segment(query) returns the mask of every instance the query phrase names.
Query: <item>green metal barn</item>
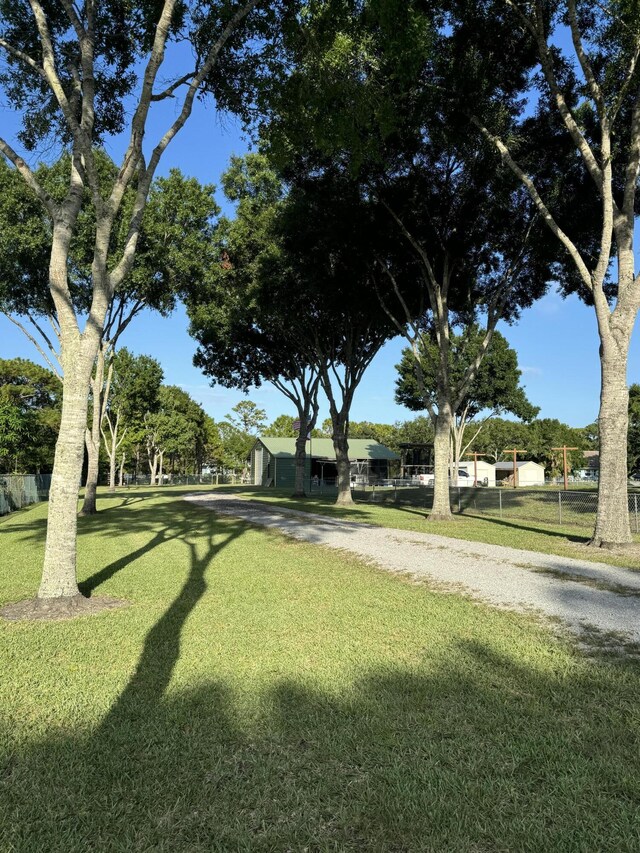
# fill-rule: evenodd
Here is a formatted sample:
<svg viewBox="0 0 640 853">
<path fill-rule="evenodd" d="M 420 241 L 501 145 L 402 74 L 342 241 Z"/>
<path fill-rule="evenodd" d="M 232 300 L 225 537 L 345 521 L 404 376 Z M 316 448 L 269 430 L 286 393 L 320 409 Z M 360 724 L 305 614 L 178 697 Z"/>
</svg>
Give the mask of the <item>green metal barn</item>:
<svg viewBox="0 0 640 853">
<path fill-rule="evenodd" d="M 281 438 L 263 437 L 257 439 L 250 455 L 251 474 L 252 482 L 256 485 L 293 489 L 295 485 L 295 438 Z M 377 482 L 390 477 L 390 465 L 400 459 L 398 455 L 385 446 L 373 440 L 365 439 L 349 439 L 349 454 L 351 465 L 352 482 L 361 483 Z M 332 440 L 328 438 L 315 438 L 307 441 L 307 451 L 305 485 L 309 486 L 313 483 L 333 484 L 337 475 L 334 449 Z"/>
</svg>

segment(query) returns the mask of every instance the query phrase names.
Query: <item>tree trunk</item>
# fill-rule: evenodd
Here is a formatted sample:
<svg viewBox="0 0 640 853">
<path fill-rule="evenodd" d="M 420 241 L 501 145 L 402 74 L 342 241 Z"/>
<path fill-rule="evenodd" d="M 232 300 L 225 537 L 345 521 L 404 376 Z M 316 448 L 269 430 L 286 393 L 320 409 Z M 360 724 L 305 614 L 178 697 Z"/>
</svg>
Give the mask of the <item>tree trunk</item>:
<svg viewBox="0 0 640 853">
<path fill-rule="evenodd" d="M 295 489 L 292 497 L 297 498 L 302 498 L 306 497 L 305 486 L 306 460 L 307 456 L 306 449 L 308 425 L 301 417 L 300 422 L 300 430 L 296 439 L 295 460 Z"/>
<path fill-rule="evenodd" d="M 452 519 L 450 503 L 449 476 L 450 442 L 452 423 L 452 414 L 450 405 L 448 401 L 442 401 L 439 405 L 436 419 L 434 445 L 434 492 L 432 509 L 429 515 L 429 520 L 439 521 Z"/>
<path fill-rule="evenodd" d="M 93 406 L 91 427 L 86 430 L 85 440 L 88 459 L 87 474 L 85 484 L 85 495 L 81 515 L 86 516 L 97 513 L 96 497 L 99 472 L 99 456 L 101 437 L 101 428 L 103 413 L 103 393 L 105 358 L 104 348 L 100 346 L 96 360 L 95 374 L 91 381 L 91 385 L 93 397 Z"/>
<path fill-rule="evenodd" d="M 155 450 L 152 456 L 150 452 L 148 455 L 148 459 L 150 474 L 150 485 L 156 485 L 156 475 L 158 456 Z"/>
<path fill-rule="evenodd" d="M 336 456 L 338 493 L 336 501 L 337 504 L 348 505 L 353 503 L 351 488 L 351 473 L 350 469 L 348 439 L 343 425 L 338 428 L 334 425 L 333 444 Z"/>
<path fill-rule="evenodd" d="M 88 392 L 93 358 L 83 357 L 82 362 L 78 352 L 75 359 L 67 358 L 64 366 L 63 395 L 61 419 L 49 496 L 47 531 L 43 572 L 38 594 L 38 598 L 66 598 L 79 595 L 76 577 L 76 547 L 78 496 L 83 464 L 88 404 Z"/>
<path fill-rule="evenodd" d="M 163 459 L 164 453 L 160 451 L 159 456 L 159 465 L 158 472 L 157 485 L 163 485 Z"/>
<path fill-rule="evenodd" d="M 93 439 L 95 423 L 94 422 L 92 430 L 86 429 L 85 442 L 88 460 L 87 473 L 85 484 L 85 492 L 81 515 L 86 516 L 95 514 L 97 511 L 96 500 L 98 476 L 99 476 L 99 443 L 96 445 Z"/>
<path fill-rule="evenodd" d="M 109 492 L 114 493 L 116 489 L 117 454 L 118 447 L 121 442 L 118 441 L 120 414 L 118 409 L 115 421 L 115 425 L 111 427 L 110 415 L 106 415 L 109 421 L 111 444 L 111 448 L 106 447 L 110 462 Z"/>
<path fill-rule="evenodd" d="M 627 458 L 628 402 L 629 396 L 626 381 L 628 353 L 628 340 L 620 347 L 610 334 L 607 341 L 601 333 L 601 375 L 602 381 L 598 422 L 599 426 L 600 466 L 596 523 L 593 537 L 590 544 L 599 547 L 610 547 L 632 543 L 628 505 Z"/>
<path fill-rule="evenodd" d="M 117 463 L 115 449 L 110 455 L 110 463 L 109 486 L 109 492 L 111 493 L 115 492 L 116 488 L 116 471 Z"/>
<path fill-rule="evenodd" d="M 126 455 L 127 454 L 123 453 L 121 459 L 119 471 L 119 486 L 123 488 L 124 482 L 124 468 L 126 459 Z"/>
</svg>

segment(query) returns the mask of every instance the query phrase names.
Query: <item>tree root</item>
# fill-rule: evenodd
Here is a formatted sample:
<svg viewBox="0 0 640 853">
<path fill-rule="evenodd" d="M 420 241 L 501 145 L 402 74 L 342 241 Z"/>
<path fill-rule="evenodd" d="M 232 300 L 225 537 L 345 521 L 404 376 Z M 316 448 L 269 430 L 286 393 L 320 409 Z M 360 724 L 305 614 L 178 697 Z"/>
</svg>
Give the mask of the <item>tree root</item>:
<svg viewBox="0 0 640 853">
<path fill-rule="evenodd" d="M 454 521 L 456 519 L 452 513 L 447 514 L 445 513 L 433 513 L 433 512 L 426 515 L 425 518 L 430 521 L 443 522 L 445 521 L 448 522 Z"/>
<path fill-rule="evenodd" d="M 632 548 L 638 543 L 633 542 L 619 543 L 607 541 L 600 538 L 593 537 L 586 543 L 589 548 L 597 548 L 612 551 L 620 551 Z"/>
</svg>

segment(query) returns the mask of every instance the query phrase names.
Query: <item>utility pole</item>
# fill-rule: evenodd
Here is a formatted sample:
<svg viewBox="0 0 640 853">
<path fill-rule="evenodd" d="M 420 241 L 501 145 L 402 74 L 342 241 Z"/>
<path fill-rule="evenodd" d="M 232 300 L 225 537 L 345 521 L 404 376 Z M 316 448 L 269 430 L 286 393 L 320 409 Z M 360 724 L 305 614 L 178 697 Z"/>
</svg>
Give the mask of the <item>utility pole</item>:
<svg viewBox="0 0 640 853">
<path fill-rule="evenodd" d="M 513 488 L 517 488 L 518 483 L 517 462 L 517 453 L 526 453 L 526 450 L 521 450 L 513 448 L 515 449 L 504 450 L 503 453 L 513 453 Z"/>
<path fill-rule="evenodd" d="M 569 447 L 565 445 L 561 447 L 551 447 L 552 450 L 563 450 L 563 459 L 564 481 L 564 490 L 566 491 L 568 488 L 568 472 L 567 451 L 577 450 L 580 448 L 574 447 Z"/>
</svg>

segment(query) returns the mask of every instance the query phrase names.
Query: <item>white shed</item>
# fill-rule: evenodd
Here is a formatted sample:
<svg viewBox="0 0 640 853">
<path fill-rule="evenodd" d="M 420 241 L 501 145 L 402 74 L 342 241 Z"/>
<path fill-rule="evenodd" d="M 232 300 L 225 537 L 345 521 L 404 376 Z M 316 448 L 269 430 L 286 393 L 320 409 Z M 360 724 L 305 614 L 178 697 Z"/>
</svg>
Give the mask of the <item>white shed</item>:
<svg viewBox="0 0 640 853">
<path fill-rule="evenodd" d="M 493 464 L 487 462 L 479 459 L 477 462 L 477 467 L 474 471 L 474 460 L 460 462 L 458 467 L 460 473 L 458 477 L 458 484 L 462 485 L 462 478 L 468 481 L 468 485 L 474 486 L 474 474 L 477 470 L 477 479 L 478 485 L 485 485 L 491 487 L 495 487 L 496 483 L 496 474 Z"/>
<path fill-rule="evenodd" d="M 532 461 L 517 461 L 518 486 L 525 487 L 540 486 L 544 485 L 545 479 L 545 471 L 543 466 Z M 496 484 L 501 482 L 513 475 L 513 461 L 503 461 L 494 464 Z"/>
</svg>

